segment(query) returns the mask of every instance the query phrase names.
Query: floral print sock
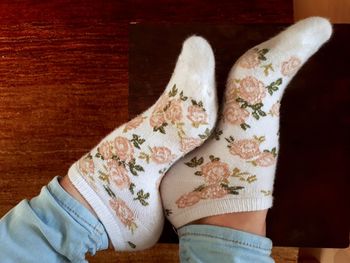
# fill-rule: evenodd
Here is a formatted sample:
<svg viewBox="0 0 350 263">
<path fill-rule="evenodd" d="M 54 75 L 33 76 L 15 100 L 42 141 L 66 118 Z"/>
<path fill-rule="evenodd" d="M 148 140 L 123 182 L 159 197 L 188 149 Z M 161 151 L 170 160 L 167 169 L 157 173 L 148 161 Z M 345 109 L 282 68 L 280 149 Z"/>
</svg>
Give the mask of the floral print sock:
<svg viewBox="0 0 350 263">
<path fill-rule="evenodd" d="M 173 74 L 164 92 L 155 104 L 146 111 L 124 125 L 116 129 L 106 137 L 92 150 L 71 166 L 68 175 L 73 184 L 92 207 L 104 226 L 112 243 L 116 250 L 140 250 L 150 247 L 156 243 L 161 233 L 163 227 L 164 217 L 159 191 L 159 184 L 164 174 L 175 161 L 201 144 L 209 135 L 216 121 L 217 115 L 217 103 L 214 72 L 214 57 L 210 45 L 201 37 L 194 36 L 187 39 L 184 43 Z"/>
<path fill-rule="evenodd" d="M 275 37 L 247 51 L 234 65 L 229 73 L 222 111 L 216 129 L 206 143 L 196 150 L 187 155 L 172 167 L 164 178 L 161 185 L 161 194 L 166 215 L 173 225 L 178 228 L 195 220 L 214 215 L 236 212 L 262 210 L 272 207 L 272 195 L 274 178 L 278 152 L 279 114 L 280 103 L 284 90 L 289 82 L 306 60 L 318 50 L 323 43 L 329 39 L 332 31 L 330 23 L 325 19 L 317 17 L 313 17 L 296 23 Z"/>
</svg>

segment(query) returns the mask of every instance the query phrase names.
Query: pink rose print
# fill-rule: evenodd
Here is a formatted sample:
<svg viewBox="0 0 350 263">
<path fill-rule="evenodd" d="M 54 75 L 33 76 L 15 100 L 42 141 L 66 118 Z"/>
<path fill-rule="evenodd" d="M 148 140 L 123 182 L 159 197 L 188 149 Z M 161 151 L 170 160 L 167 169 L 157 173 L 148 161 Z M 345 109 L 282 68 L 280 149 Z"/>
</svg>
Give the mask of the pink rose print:
<svg viewBox="0 0 350 263">
<path fill-rule="evenodd" d="M 230 153 L 233 155 L 237 155 L 241 158 L 246 159 L 250 159 L 259 155 L 260 154 L 259 145 L 259 141 L 254 139 L 242 139 L 244 140 L 239 140 L 235 141 L 230 144 Z"/>
<path fill-rule="evenodd" d="M 229 80 L 225 95 L 225 102 L 227 103 L 236 102 L 237 97 L 237 92 L 238 92 L 236 84 L 235 85 L 234 80 Z"/>
<path fill-rule="evenodd" d="M 78 163 L 78 167 L 81 172 L 83 175 L 87 175 L 94 174 L 95 166 L 94 168 L 94 163 L 92 159 L 86 156 L 82 158 L 81 158 Z"/>
<path fill-rule="evenodd" d="M 235 125 L 240 125 L 243 123 L 245 123 L 245 120 L 249 117 L 249 113 L 247 110 L 243 109 L 236 103 L 226 103 L 225 106 L 223 113 L 224 119 L 229 123 Z"/>
<path fill-rule="evenodd" d="M 244 67 L 242 68 L 250 69 L 254 68 L 259 65 L 260 61 L 259 59 L 259 55 L 257 51 L 255 50 L 250 50 L 245 54 L 244 54 L 242 58 L 239 61 L 239 66 Z"/>
<path fill-rule="evenodd" d="M 266 94 L 265 88 L 263 83 L 255 78 L 251 76 L 247 77 L 246 77 L 240 81 L 240 84 L 238 90 L 239 97 L 246 101 L 247 102 L 252 105 L 256 104 L 262 101 Z"/>
<path fill-rule="evenodd" d="M 173 123 L 180 121 L 182 118 L 182 111 L 181 104 L 180 100 L 172 100 L 170 105 L 168 109 L 166 111 L 165 116 L 166 114 L 166 119 L 172 122 Z"/>
<path fill-rule="evenodd" d="M 117 216 L 123 224 L 129 228 L 133 228 L 132 227 L 135 223 L 134 224 L 135 217 L 134 213 L 132 211 L 126 204 L 123 200 L 119 199 L 113 199 L 109 201 L 109 203 L 110 205 L 115 212 Z"/>
<path fill-rule="evenodd" d="M 152 114 L 150 118 L 150 123 L 151 127 L 158 127 L 162 126 L 162 125 L 165 121 L 165 116 L 163 111 L 159 109 L 155 109 L 152 113 Z"/>
<path fill-rule="evenodd" d="M 256 164 L 258 166 L 266 167 L 275 164 L 276 160 L 276 159 L 272 153 L 268 152 L 262 152 L 256 160 L 254 160 L 254 164 Z"/>
<path fill-rule="evenodd" d="M 175 202 L 177 204 L 178 208 L 183 208 L 191 206 L 197 203 L 201 200 L 201 196 L 200 192 L 194 191 L 195 192 L 190 192 L 183 195 Z"/>
<path fill-rule="evenodd" d="M 230 175 L 229 168 L 227 164 L 219 161 L 211 161 L 213 162 L 209 162 L 201 167 L 201 169 L 202 175 L 206 183 L 211 184 L 219 183 Z"/>
<path fill-rule="evenodd" d="M 216 184 L 212 184 L 205 187 L 201 192 L 201 198 L 204 199 L 210 199 L 221 198 L 228 194 L 228 191 L 220 185 Z"/>
<path fill-rule="evenodd" d="M 144 117 L 141 115 L 140 115 L 136 117 L 127 123 L 125 125 L 123 132 L 126 132 L 130 130 L 135 129 L 142 124 L 142 123 L 146 117 Z"/>
<path fill-rule="evenodd" d="M 280 102 L 275 102 L 277 103 L 274 103 L 269 112 L 271 115 L 271 116 L 275 116 L 277 117 L 279 116 L 280 106 Z"/>
<path fill-rule="evenodd" d="M 112 180 L 116 185 L 118 188 L 122 189 L 127 188 L 129 187 L 131 182 L 130 181 L 127 171 L 125 167 L 114 160 L 108 160 L 107 163 L 108 170 Z"/>
<path fill-rule="evenodd" d="M 183 138 L 181 138 L 181 149 L 179 149 L 183 152 L 188 152 L 200 145 L 202 142 L 202 140 L 197 138 L 187 137 Z"/>
<path fill-rule="evenodd" d="M 301 60 L 296 57 L 292 56 L 294 57 L 288 58 L 290 59 L 282 63 L 281 72 L 284 76 L 288 76 L 289 77 L 293 75 L 298 69 L 301 65 Z"/>
<path fill-rule="evenodd" d="M 156 104 L 155 108 L 160 111 L 164 111 L 164 108 L 168 105 L 169 101 L 169 97 L 165 94 L 163 95 L 162 95 Z"/>
<path fill-rule="evenodd" d="M 132 146 L 128 139 L 124 137 L 119 136 L 114 139 L 114 147 L 115 153 L 119 158 L 122 161 L 130 161 L 133 157 L 134 151 Z"/>
<path fill-rule="evenodd" d="M 207 124 L 207 120 L 208 116 L 207 114 L 202 107 L 195 105 L 190 105 L 188 109 L 188 113 L 187 118 L 193 123 L 195 127 L 197 127 L 201 124 Z"/>
<path fill-rule="evenodd" d="M 112 158 L 113 152 L 112 154 L 112 150 L 111 143 L 107 141 L 106 141 L 101 144 L 100 144 L 98 148 L 98 152 L 100 153 L 104 160 L 108 160 L 108 159 Z"/>
<path fill-rule="evenodd" d="M 172 155 L 171 150 L 166 147 L 153 147 L 151 150 L 151 160 L 158 164 L 163 164 L 168 163 L 174 159 L 175 157 L 176 156 Z"/>
</svg>

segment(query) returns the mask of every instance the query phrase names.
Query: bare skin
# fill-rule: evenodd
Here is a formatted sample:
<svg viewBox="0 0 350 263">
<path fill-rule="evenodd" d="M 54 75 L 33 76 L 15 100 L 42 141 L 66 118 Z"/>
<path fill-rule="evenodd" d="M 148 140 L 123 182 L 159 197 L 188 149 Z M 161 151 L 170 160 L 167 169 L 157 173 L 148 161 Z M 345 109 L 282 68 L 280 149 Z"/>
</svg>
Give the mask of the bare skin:
<svg viewBox="0 0 350 263">
<path fill-rule="evenodd" d="M 260 210 L 262 211 L 241 212 L 231 213 L 213 216 L 203 218 L 193 222 L 190 224 L 203 224 L 212 225 L 231 228 L 242 231 L 262 236 L 266 236 L 266 222 L 267 210 Z"/>
<path fill-rule="evenodd" d="M 203 224 L 219 226 L 231 228 L 242 231 L 262 236 L 266 236 L 266 220 L 267 210 L 260 210 L 262 211 L 243 212 L 231 213 L 213 216 L 203 218 L 193 222 L 190 224 Z M 98 217 L 92 208 L 79 192 L 78 192 L 69 179 L 67 175 L 59 181 L 62 187 L 74 198 L 78 201 L 85 207 L 95 216 Z M 111 242 L 109 242 L 109 246 L 111 249 Z"/>
<path fill-rule="evenodd" d="M 89 204 L 77 190 L 73 185 L 69 179 L 68 176 L 64 176 L 59 182 L 60 184 L 64 189 L 67 193 L 68 193 L 78 201 L 85 207 L 95 216 L 97 217 L 97 215 Z"/>
<path fill-rule="evenodd" d="M 73 185 L 69 179 L 68 176 L 66 176 L 59 180 L 59 182 L 63 189 L 68 193 L 85 207 L 97 218 L 97 215 L 89 204 L 77 190 Z M 109 248 L 113 248 L 110 239 L 109 240 Z"/>
</svg>

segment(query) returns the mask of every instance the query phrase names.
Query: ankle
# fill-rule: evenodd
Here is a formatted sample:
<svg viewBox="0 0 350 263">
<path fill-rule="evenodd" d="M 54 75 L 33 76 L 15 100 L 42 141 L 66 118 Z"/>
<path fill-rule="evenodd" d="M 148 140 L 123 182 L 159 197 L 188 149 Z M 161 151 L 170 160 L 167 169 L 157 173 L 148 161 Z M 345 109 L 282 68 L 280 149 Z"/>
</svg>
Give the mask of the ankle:
<svg viewBox="0 0 350 263">
<path fill-rule="evenodd" d="M 59 179 L 59 182 L 63 189 L 69 194 L 86 208 L 96 217 L 97 217 L 97 215 L 89 204 L 77 190 L 73 185 L 69 179 L 68 176 L 64 176 L 64 177 Z"/>
<path fill-rule="evenodd" d="M 259 211 L 243 212 L 238 212 L 218 215 L 202 218 L 191 223 L 192 224 L 201 224 L 212 225 L 231 228 L 233 229 L 242 231 L 262 236 L 266 236 L 266 220 L 267 210 L 263 210 Z"/>
</svg>

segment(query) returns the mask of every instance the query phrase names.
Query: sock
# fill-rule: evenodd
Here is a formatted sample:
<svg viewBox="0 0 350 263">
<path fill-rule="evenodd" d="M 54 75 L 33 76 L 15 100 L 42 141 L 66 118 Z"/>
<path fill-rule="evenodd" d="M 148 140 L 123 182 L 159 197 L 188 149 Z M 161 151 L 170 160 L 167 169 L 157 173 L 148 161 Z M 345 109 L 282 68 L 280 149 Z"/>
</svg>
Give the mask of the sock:
<svg viewBox="0 0 350 263">
<path fill-rule="evenodd" d="M 163 227 L 164 217 L 159 191 L 159 184 L 164 174 L 175 161 L 202 143 L 209 135 L 216 121 L 217 113 L 217 103 L 214 76 L 214 58 L 212 50 L 207 41 L 200 37 L 193 36 L 187 39 L 184 43 L 173 74 L 164 92 L 155 104 L 146 111 L 124 125 L 117 128 L 106 137 L 92 150 L 71 166 L 68 175 L 73 184 L 91 206 L 104 226 L 112 243 L 116 250 L 140 250 L 150 247 L 156 243 L 161 233 Z"/>
<path fill-rule="evenodd" d="M 332 31 L 331 26 L 327 20 L 319 17 L 313 17 L 301 21 L 293 25 L 275 37 L 247 51 L 233 66 L 228 77 L 223 105 L 217 126 L 211 137 L 199 148 L 187 155 L 172 167 L 164 178 L 161 185 L 161 194 L 166 215 L 173 225 L 178 228 L 195 220 L 205 217 L 234 212 L 263 210 L 272 207 L 272 195 L 274 178 L 278 152 L 279 110 L 282 95 L 288 83 L 307 59 L 318 50 L 323 43 L 329 39 Z"/>
</svg>

